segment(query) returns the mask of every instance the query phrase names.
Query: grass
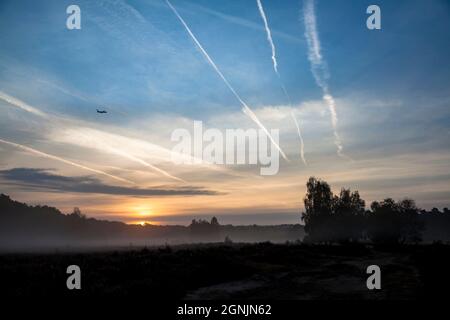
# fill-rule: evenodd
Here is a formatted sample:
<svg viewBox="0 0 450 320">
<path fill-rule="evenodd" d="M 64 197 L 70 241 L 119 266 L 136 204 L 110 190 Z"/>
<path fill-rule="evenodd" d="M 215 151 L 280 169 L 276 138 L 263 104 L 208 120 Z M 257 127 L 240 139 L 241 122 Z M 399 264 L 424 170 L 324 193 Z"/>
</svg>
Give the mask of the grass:
<svg viewBox="0 0 450 320">
<path fill-rule="evenodd" d="M 205 244 L 95 252 L 64 253 L 4 254 L 0 256 L 0 273 L 2 294 L 12 296 L 29 296 L 37 294 L 47 296 L 70 296 L 74 295 L 91 296 L 145 296 L 152 299 L 399 299 L 440 298 L 450 284 L 450 277 L 445 276 L 450 268 L 450 245 L 389 246 L 377 247 L 363 245 L 333 246 L 297 244 L 282 244 L 260 243 L 256 244 Z M 382 290 L 370 291 L 366 289 L 366 267 L 371 264 L 379 265 L 382 272 Z M 66 290 L 66 267 L 72 264 L 80 266 L 82 273 L 82 290 Z"/>
</svg>

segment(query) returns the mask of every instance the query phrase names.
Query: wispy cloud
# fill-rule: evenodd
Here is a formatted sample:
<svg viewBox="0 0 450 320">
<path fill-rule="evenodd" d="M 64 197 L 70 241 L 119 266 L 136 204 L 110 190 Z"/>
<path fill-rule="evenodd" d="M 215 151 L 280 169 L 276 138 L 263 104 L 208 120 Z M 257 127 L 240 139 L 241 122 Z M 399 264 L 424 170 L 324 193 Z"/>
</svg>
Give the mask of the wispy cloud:
<svg viewBox="0 0 450 320">
<path fill-rule="evenodd" d="M 337 152 L 339 156 L 343 156 L 343 148 L 341 140 L 337 130 L 337 126 L 338 120 L 335 101 L 331 93 L 327 82 L 328 74 L 327 65 L 321 53 L 321 46 L 317 28 L 314 0 L 304 0 L 303 14 L 305 29 L 305 36 L 308 47 L 308 58 L 311 64 L 311 70 L 317 84 L 321 89 L 323 94 L 323 98 L 328 107 L 330 112 L 335 144 L 337 148 Z"/>
<path fill-rule="evenodd" d="M 187 24 L 177 11 L 168 0 L 166 0 L 168 5 L 180 21 L 186 30 L 197 46 L 203 54 L 206 59 L 216 72 L 224 82 L 243 107 L 243 112 L 249 116 L 264 132 L 269 138 L 273 144 L 279 151 L 285 160 L 289 160 L 285 154 L 278 144 L 273 138 L 269 132 L 265 127 L 259 120 L 256 115 L 243 100 L 225 77 L 218 67 L 200 43 L 191 30 Z"/>
<path fill-rule="evenodd" d="M 57 156 L 46 153 L 24 145 L 12 142 L 6 140 L 0 139 L 0 143 L 3 143 L 23 150 L 30 153 L 47 158 L 54 160 L 85 170 L 90 171 L 97 174 L 106 176 L 113 179 L 123 182 L 130 183 L 134 183 L 134 182 L 108 173 L 104 171 L 99 170 L 83 165 L 74 162 Z"/>
<path fill-rule="evenodd" d="M 300 128 L 299 124 L 295 115 L 293 111 L 291 111 L 291 116 L 294 121 L 297 131 L 300 141 L 300 156 L 304 164 L 307 165 L 307 162 L 304 153 L 304 143 Z"/>
<path fill-rule="evenodd" d="M 121 148 L 123 147 L 117 146 L 114 148 L 108 146 L 108 141 L 102 139 L 105 135 L 97 134 L 96 136 L 97 140 L 95 144 L 96 148 L 100 150 L 109 152 L 125 158 L 129 160 L 133 161 L 150 168 L 155 171 L 164 175 L 165 176 L 180 182 L 186 182 L 179 178 L 172 175 L 164 170 L 153 165 L 142 159 L 141 159 L 134 155 L 128 153 Z M 39 116 L 45 118 L 49 121 L 55 120 L 56 119 L 55 123 L 58 122 L 63 121 L 69 124 L 69 128 L 71 128 L 73 132 L 79 132 L 86 128 L 84 128 L 77 125 L 72 120 L 56 116 L 52 116 L 16 98 L 6 94 L 0 91 L 0 98 L 12 105 Z M 90 141 L 92 140 L 85 137 L 79 141 Z M 99 130 L 93 130 L 96 132 L 102 132 Z M 88 146 L 92 147 L 94 145 L 92 143 Z M 170 154 L 170 151 L 167 152 Z"/>
<path fill-rule="evenodd" d="M 230 15 L 210 8 L 205 7 L 196 3 L 190 2 L 189 7 L 193 9 L 188 11 L 205 13 L 207 14 L 223 20 L 224 21 L 247 28 L 255 30 L 265 30 L 259 24 L 247 19 L 237 16 Z M 303 43 L 303 39 L 287 33 L 272 29 L 272 33 L 279 38 L 292 43 Z M 160 2 L 152 2 L 153 5 L 157 6 L 159 5 L 155 4 Z M 185 8 L 181 10 L 187 11 Z"/>
<path fill-rule="evenodd" d="M 273 67 L 276 74 L 279 75 L 277 66 L 278 64 L 276 56 L 276 51 L 274 43 L 272 38 L 271 31 L 269 27 L 267 18 L 265 14 L 264 8 L 263 8 L 261 0 L 256 0 L 259 12 L 264 23 L 265 30 L 267 35 L 267 39 L 271 47 Z"/>
<path fill-rule="evenodd" d="M 52 174 L 50 169 L 22 168 L 14 168 L 7 170 L 0 170 L 0 177 L 8 181 L 30 188 L 35 188 L 41 191 L 45 189 L 52 191 L 63 192 L 70 192 L 85 193 L 113 195 L 134 196 L 140 197 L 147 196 L 184 196 L 207 195 L 217 195 L 220 193 L 210 190 L 206 190 L 202 188 L 189 186 L 178 188 L 157 187 L 151 188 L 140 188 L 116 186 L 105 184 L 94 178 L 85 176 L 77 177 L 71 177 Z"/>
<path fill-rule="evenodd" d="M 153 162 L 161 163 L 162 162 L 171 162 L 175 159 L 179 159 L 181 162 L 194 163 L 193 159 L 198 160 L 199 164 L 194 166 L 212 170 L 224 170 L 224 168 L 204 161 L 187 154 L 182 154 L 139 138 L 131 137 L 92 128 L 81 125 L 76 127 L 57 127 L 48 133 L 47 139 L 57 142 L 92 149 L 106 153 L 116 155 L 152 169 L 157 172 L 172 179 L 179 181 L 183 180 L 154 165 L 145 159 L 152 159 Z M 175 124 L 176 119 L 170 118 L 158 119 L 158 121 L 165 123 L 172 121 Z"/>
<path fill-rule="evenodd" d="M 116 148 L 108 147 L 107 149 L 112 153 L 116 154 L 135 162 L 139 163 L 144 166 L 148 167 L 155 171 L 156 171 L 165 176 L 174 180 L 182 182 L 186 182 L 186 181 L 171 174 L 153 165 L 146 161 L 136 157 L 128 153 Z"/>
<path fill-rule="evenodd" d="M 271 30 L 269 26 L 268 21 L 261 0 L 256 0 L 259 12 L 264 23 L 264 26 L 269 44 L 271 48 L 272 56 L 271 56 L 273 64 L 273 68 L 275 73 L 280 81 L 280 85 L 287 100 L 290 105 L 292 104 L 290 97 L 278 71 L 278 64 L 276 54 L 276 48 L 272 38 Z M 300 154 L 301 158 L 306 166 L 306 162 L 304 154 L 304 143 L 300 128 L 300 127 L 294 114 L 292 112 L 291 115 L 295 123 L 299 137 L 300 141 L 300 149 L 301 153 Z"/>
<path fill-rule="evenodd" d="M 0 99 L 15 107 L 19 108 L 23 110 L 34 114 L 41 117 L 47 118 L 48 116 L 47 114 L 32 106 L 20 100 L 5 93 L 1 91 L 0 92 Z"/>
</svg>

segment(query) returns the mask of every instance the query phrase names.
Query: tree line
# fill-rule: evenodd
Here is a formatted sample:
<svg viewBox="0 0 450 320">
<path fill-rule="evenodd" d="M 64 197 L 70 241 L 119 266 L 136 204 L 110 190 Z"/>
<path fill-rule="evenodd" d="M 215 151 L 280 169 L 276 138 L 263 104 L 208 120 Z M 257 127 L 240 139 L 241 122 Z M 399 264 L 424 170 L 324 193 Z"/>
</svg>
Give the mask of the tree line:
<svg viewBox="0 0 450 320">
<path fill-rule="evenodd" d="M 60 247 L 75 246 L 79 247 L 90 246 L 156 245 L 168 243 L 217 242 L 255 242 L 270 241 L 277 242 L 296 241 L 302 239 L 304 234 L 301 224 L 264 226 L 254 225 L 221 225 L 216 217 L 209 220 L 199 219 L 194 219 L 190 226 L 178 225 L 154 225 L 150 224 L 140 225 L 126 224 L 122 222 L 101 220 L 86 216 L 79 208 L 74 208 L 73 212 L 65 214 L 56 208 L 48 206 L 32 206 L 13 200 L 8 196 L 0 193 L 0 251 L 4 249 L 11 250 L 15 248 Z"/>
<path fill-rule="evenodd" d="M 436 208 L 429 212 L 418 208 L 413 199 L 405 199 L 398 201 L 388 198 L 381 201 L 375 201 L 371 203 L 370 210 L 366 210 L 366 203 L 361 197 L 358 191 L 342 188 L 338 195 L 334 195 L 328 183 L 314 177 L 310 177 L 306 184 L 307 190 L 304 199 L 305 212 L 302 213 L 302 220 L 305 224 L 306 241 L 312 242 L 345 243 L 363 241 L 370 241 L 374 243 L 417 243 L 423 240 L 424 231 L 438 232 L 439 227 L 447 231 L 440 232 L 440 239 L 444 240 L 450 233 L 450 212 L 446 207 L 442 213 Z"/>
</svg>

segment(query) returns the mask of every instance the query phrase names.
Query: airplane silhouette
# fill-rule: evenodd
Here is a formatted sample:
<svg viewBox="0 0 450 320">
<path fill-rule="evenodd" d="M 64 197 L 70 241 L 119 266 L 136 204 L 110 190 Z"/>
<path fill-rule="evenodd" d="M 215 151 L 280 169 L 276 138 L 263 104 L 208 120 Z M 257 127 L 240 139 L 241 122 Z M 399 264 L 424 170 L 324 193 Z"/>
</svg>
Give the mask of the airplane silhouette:
<svg viewBox="0 0 450 320">
<path fill-rule="evenodd" d="M 100 110 L 96 109 L 97 113 L 105 114 L 108 112 L 105 110 Z"/>
</svg>

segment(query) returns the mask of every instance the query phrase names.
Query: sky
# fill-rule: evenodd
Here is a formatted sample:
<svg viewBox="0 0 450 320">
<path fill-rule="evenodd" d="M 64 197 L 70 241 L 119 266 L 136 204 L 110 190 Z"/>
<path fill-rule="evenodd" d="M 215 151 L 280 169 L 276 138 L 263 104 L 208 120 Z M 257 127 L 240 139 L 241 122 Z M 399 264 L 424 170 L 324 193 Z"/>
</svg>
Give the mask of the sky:
<svg viewBox="0 0 450 320">
<path fill-rule="evenodd" d="M 359 191 L 366 204 L 389 197 L 396 199 L 413 198 L 422 209 L 450 207 L 450 29 L 450 3 L 445 0 L 376 1 L 381 10 L 381 31 L 366 28 L 367 8 L 373 1 L 309 0 L 260 0 L 271 37 L 271 44 L 257 0 L 197 1 L 171 0 L 177 16 L 165 0 L 67 1 L 18 1 L 0 0 L 0 191 L 19 201 L 55 206 L 68 214 L 76 206 L 89 216 L 133 223 L 143 221 L 159 224 L 187 224 L 194 218 L 217 216 L 222 223 L 245 224 L 270 224 L 299 223 L 308 177 L 315 176 L 328 181 L 336 193 L 343 187 Z M 175 142 L 171 140 L 172 131 L 183 128 L 193 132 L 194 121 L 202 121 L 205 129 L 256 129 L 261 128 L 248 113 L 241 112 L 244 102 L 265 129 L 279 129 L 279 146 L 289 160 L 280 157 L 280 168 L 276 175 L 262 176 L 258 165 L 224 165 L 207 163 L 175 164 L 172 159 Z M 68 30 L 66 7 L 75 3 L 81 10 L 81 30 Z M 298 120 L 303 142 L 303 160 L 298 132 L 293 116 Z M 185 22 L 201 49 L 178 17 Z M 98 114 L 95 109 L 106 109 L 108 114 Z M 213 68 L 205 52 L 220 72 Z"/>
</svg>

